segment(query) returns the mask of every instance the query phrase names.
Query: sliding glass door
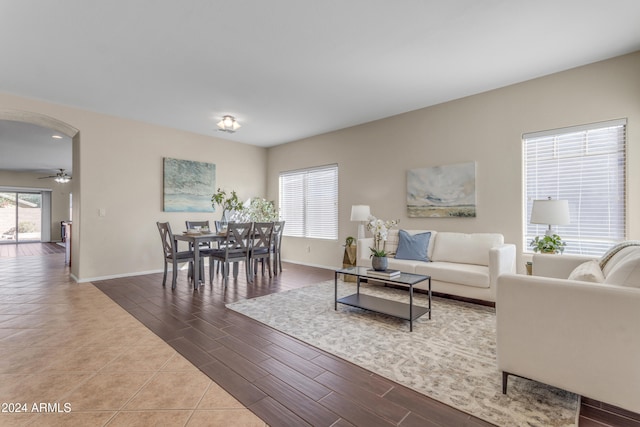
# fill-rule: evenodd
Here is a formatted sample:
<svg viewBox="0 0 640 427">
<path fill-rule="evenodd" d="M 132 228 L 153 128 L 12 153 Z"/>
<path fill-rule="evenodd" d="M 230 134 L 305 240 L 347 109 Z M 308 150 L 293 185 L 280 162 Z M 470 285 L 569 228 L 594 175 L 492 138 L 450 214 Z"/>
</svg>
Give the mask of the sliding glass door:
<svg viewBox="0 0 640 427">
<path fill-rule="evenodd" d="M 42 220 L 42 197 L 40 193 L 14 192 L 0 192 L 0 243 L 40 242 L 42 237 L 42 232 L 41 228 Z"/>
</svg>

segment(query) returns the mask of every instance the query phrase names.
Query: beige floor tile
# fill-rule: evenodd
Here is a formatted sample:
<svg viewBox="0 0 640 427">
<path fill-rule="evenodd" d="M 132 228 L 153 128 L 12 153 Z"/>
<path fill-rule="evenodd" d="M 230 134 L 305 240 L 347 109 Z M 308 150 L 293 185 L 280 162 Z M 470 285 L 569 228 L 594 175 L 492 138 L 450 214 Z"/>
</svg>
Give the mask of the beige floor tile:
<svg viewBox="0 0 640 427">
<path fill-rule="evenodd" d="M 37 416 L 36 414 L 28 413 L 0 413 L 0 426 L 5 427 L 21 426 L 25 426 L 31 423 Z"/>
<path fill-rule="evenodd" d="M 204 394 L 211 380 L 199 370 L 198 372 L 158 372 L 154 378 L 125 406 L 124 410 L 163 409 L 193 409 L 197 406 Z"/>
<path fill-rule="evenodd" d="M 50 402 L 59 402 L 66 395 L 86 381 L 90 377 L 89 373 L 43 373 L 24 375 L 20 375 L 6 374 L 0 375 L 0 401 L 5 402 L 20 402 L 27 403 L 30 407 L 33 403 Z"/>
<path fill-rule="evenodd" d="M 214 382 L 211 383 L 209 387 L 197 408 L 198 410 L 207 409 L 221 409 L 244 408 L 244 406 L 239 402 L 236 399 Z"/>
<path fill-rule="evenodd" d="M 246 409 L 228 409 L 226 410 L 196 410 L 186 426 L 191 427 L 229 426 L 237 427 L 263 427 L 267 425 L 250 411 Z"/>
<path fill-rule="evenodd" d="M 73 410 L 68 413 L 42 413 L 35 416 L 27 425 L 29 427 L 68 427 L 72 426 L 85 427 L 96 427 L 105 425 L 117 413 L 113 411 L 77 412 L 73 412 Z"/>
<path fill-rule="evenodd" d="M 173 349 L 162 342 L 162 345 L 150 346 L 140 346 L 130 347 L 124 350 L 120 355 L 105 366 L 102 372 L 125 372 L 148 371 L 156 371 L 163 367 L 177 352 Z"/>
<path fill-rule="evenodd" d="M 109 363 L 113 361 L 126 350 L 119 347 L 108 347 L 104 348 L 96 347 L 73 347 L 68 349 L 66 353 L 51 361 L 46 367 L 46 372 L 71 372 L 75 371 L 84 372 L 96 372 L 106 367 Z"/>
<path fill-rule="evenodd" d="M 109 422 L 108 427 L 140 427 L 157 426 L 170 427 L 174 426 L 179 427 L 185 426 L 193 411 L 189 410 L 177 410 L 175 411 L 124 411 L 120 412 Z"/>
<path fill-rule="evenodd" d="M 89 379 L 72 393 L 69 396 L 65 397 L 65 401 L 70 402 L 73 410 L 85 411 L 102 410 L 116 410 L 121 409 L 126 402 L 134 396 L 153 375 L 153 373 L 99 373 Z"/>
<path fill-rule="evenodd" d="M 193 372 L 199 372 L 198 368 L 197 368 L 190 362 L 180 354 L 176 352 L 172 358 L 160 369 L 161 371 L 184 372 L 184 371 Z"/>
</svg>

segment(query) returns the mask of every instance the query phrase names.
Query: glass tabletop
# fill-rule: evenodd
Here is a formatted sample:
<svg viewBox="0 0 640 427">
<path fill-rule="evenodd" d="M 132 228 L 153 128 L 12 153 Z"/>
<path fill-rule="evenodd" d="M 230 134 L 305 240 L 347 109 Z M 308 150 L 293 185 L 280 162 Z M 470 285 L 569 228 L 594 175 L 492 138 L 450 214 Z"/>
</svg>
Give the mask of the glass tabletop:
<svg viewBox="0 0 640 427">
<path fill-rule="evenodd" d="M 404 284 L 413 285 L 428 279 L 431 276 L 402 272 L 398 275 L 388 277 L 384 277 L 378 274 L 372 269 L 368 267 L 350 267 L 346 268 L 338 269 L 334 272 L 338 274 L 345 274 L 369 278 L 388 282 Z"/>
</svg>

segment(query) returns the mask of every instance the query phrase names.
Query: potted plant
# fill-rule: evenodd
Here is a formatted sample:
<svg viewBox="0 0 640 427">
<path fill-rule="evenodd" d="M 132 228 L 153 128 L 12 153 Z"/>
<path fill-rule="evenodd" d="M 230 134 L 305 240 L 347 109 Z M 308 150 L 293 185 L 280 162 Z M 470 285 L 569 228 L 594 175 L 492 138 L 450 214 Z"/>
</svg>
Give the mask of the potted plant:
<svg viewBox="0 0 640 427">
<path fill-rule="evenodd" d="M 546 235 L 542 237 L 537 236 L 531 241 L 530 245 L 536 253 L 538 252 L 550 254 L 561 253 L 564 251 L 566 244 L 558 234 L 554 234 L 552 235 Z"/>
<path fill-rule="evenodd" d="M 263 198 L 256 197 L 251 199 L 248 206 L 243 209 L 242 213 L 247 217 L 249 221 L 256 222 L 273 222 L 278 220 L 279 218 L 278 212 L 273 201 L 268 201 Z"/>
<path fill-rule="evenodd" d="M 371 252 L 372 264 L 373 269 L 379 271 L 383 271 L 387 269 L 388 261 L 387 259 L 388 253 L 384 248 L 384 242 L 386 241 L 389 229 L 395 226 L 399 223 L 399 220 L 395 220 L 385 221 L 377 218 L 372 215 L 370 215 L 368 220 L 367 229 L 372 232 L 374 239 L 374 247 L 370 247 Z"/>
<path fill-rule="evenodd" d="M 228 222 L 228 215 L 232 212 L 237 211 L 241 211 L 243 208 L 243 203 L 239 199 L 237 195 L 235 190 L 232 190 L 228 196 L 226 191 L 218 188 L 216 193 L 212 196 L 211 200 L 214 211 L 216 205 L 221 206 L 223 210 L 221 221 L 224 228 Z"/>
</svg>

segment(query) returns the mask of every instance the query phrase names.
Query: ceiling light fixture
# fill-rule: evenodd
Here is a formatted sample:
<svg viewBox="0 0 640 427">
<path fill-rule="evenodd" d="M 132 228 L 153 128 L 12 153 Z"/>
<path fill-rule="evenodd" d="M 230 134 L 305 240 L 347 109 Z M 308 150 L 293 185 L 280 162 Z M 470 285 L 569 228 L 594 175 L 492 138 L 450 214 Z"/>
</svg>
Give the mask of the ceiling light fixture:
<svg viewBox="0 0 640 427">
<path fill-rule="evenodd" d="M 233 133 L 242 126 L 238 122 L 233 116 L 229 115 L 225 115 L 220 122 L 217 123 L 219 130 L 224 132 Z"/>
<path fill-rule="evenodd" d="M 57 139 L 62 139 L 63 137 L 59 135 L 52 135 L 52 138 Z"/>
</svg>

